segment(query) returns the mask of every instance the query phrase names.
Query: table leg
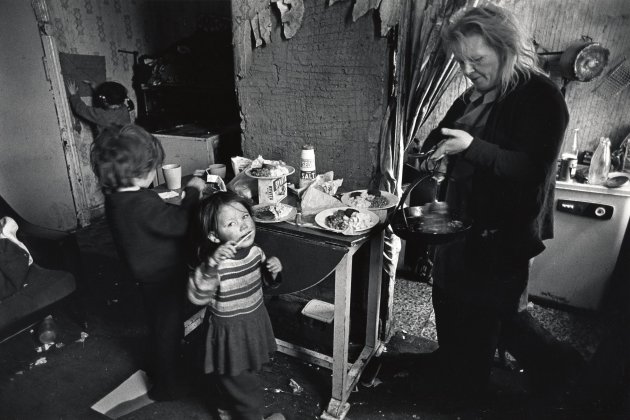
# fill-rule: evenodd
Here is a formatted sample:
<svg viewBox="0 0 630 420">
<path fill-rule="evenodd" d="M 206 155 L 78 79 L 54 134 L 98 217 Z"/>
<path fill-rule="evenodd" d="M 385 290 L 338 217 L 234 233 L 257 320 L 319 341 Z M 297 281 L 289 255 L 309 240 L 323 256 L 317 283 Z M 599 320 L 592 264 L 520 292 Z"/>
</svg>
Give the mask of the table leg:
<svg viewBox="0 0 630 420">
<path fill-rule="evenodd" d="M 333 342 L 332 392 L 330 401 L 326 411 L 322 416 L 323 420 L 328 415 L 335 419 L 343 418 L 349 409 L 349 405 L 347 401 L 350 392 L 347 388 L 348 382 L 348 371 L 346 367 L 348 359 L 348 347 L 349 341 L 350 319 L 351 286 L 352 272 L 352 256 L 350 253 L 345 255 L 335 269 L 334 331 Z"/>
<path fill-rule="evenodd" d="M 379 329 L 381 289 L 383 262 L 383 240 L 384 232 L 383 230 L 378 234 L 374 234 L 370 241 L 369 274 L 367 311 L 366 334 L 366 345 L 377 351 L 380 343 L 379 334 Z"/>
</svg>

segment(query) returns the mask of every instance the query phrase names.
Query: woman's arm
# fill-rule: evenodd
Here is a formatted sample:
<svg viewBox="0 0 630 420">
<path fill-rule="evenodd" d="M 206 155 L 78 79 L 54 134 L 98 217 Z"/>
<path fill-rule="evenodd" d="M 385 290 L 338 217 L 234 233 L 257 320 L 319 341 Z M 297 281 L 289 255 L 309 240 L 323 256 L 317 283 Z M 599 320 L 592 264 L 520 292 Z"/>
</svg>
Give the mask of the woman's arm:
<svg viewBox="0 0 630 420">
<path fill-rule="evenodd" d="M 569 117 L 565 102 L 559 92 L 554 92 L 549 88 L 533 96 L 529 100 L 520 102 L 510 111 L 512 115 L 510 119 L 511 126 L 508 135 L 510 139 L 495 139 L 498 144 L 509 144 L 509 148 L 503 148 L 497 144 L 490 143 L 479 138 L 474 138 L 464 155 L 465 159 L 471 162 L 475 165 L 489 169 L 498 177 L 512 178 L 524 183 L 538 183 L 547 176 L 549 169 L 554 167 L 564 136 Z"/>
<path fill-rule="evenodd" d="M 509 100 L 513 103 L 499 103 L 498 118 L 497 124 L 503 127 L 505 132 L 494 134 L 508 136 L 504 138 L 494 138 L 492 143 L 479 137 L 474 137 L 462 130 L 443 130 L 442 134 L 446 137 L 440 144 L 436 154 L 447 154 L 462 153 L 464 158 L 477 167 L 488 169 L 498 177 L 509 178 L 526 183 L 537 183 L 546 177 L 550 169 L 554 167 L 568 121 L 568 113 L 565 102 L 557 88 L 549 84 L 540 82 L 527 91 L 514 92 Z"/>
</svg>

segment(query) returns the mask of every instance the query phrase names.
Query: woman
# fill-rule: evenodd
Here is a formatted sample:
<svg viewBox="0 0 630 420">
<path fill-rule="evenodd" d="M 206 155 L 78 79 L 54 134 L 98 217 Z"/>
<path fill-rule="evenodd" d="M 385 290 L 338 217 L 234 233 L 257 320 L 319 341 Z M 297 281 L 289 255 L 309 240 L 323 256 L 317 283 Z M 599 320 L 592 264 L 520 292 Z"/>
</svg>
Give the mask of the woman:
<svg viewBox="0 0 630 420">
<path fill-rule="evenodd" d="M 521 296 L 526 292 L 531 258 L 544 250 L 543 240 L 553 236 L 552 211 L 556 162 L 568 121 L 568 111 L 560 91 L 544 74 L 537 64 L 536 54 L 530 38 L 524 33 L 511 13 L 499 7 L 490 5 L 466 10 L 445 28 L 442 35 L 449 54 L 453 54 L 465 76 L 471 81 L 472 87 L 454 102 L 444 118 L 423 144 L 424 151 L 437 146 L 432 158 L 443 157 L 446 163 L 446 178 L 441 189 L 441 199 L 446 200 L 455 218 L 472 220 L 472 228 L 463 239 L 437 248 L 435 254 L 433 297 L 439 346 L 438 361 L 442 362 L 441 374 L 461 391 L 482 391 L 487 384 L 501 326 L 516 314 Z"/>
</svg>

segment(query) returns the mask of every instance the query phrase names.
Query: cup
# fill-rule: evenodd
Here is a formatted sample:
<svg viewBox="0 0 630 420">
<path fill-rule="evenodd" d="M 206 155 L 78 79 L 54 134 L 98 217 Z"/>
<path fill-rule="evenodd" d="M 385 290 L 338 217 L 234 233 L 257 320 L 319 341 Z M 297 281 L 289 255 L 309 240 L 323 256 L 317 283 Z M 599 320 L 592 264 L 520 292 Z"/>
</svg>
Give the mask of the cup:
<svg viewBox="0 0 630 420">
<path fill-rule="evenodd" d="M 571 178 L 571 164 L 570 159 L 565 159 L 561 160 L 557 178 L 560 181 L 569 181 Z"/>
<path fill-rule="evenodd" d="M 166 181 L 167 188 L 171 190 L 177 189 L 181 189 L 181 166 L 178 164 L 167 164 L 162 166 L 163 174 Z"/>
<path fill-rule="evenodd" d="M 221 177 L 221 178 L 225 178 L 226 176 L 226 165 L 224 164 L 211 164 L 207 169 L 208 173 L 213 175 L 217 175 Z"/>
</svg>

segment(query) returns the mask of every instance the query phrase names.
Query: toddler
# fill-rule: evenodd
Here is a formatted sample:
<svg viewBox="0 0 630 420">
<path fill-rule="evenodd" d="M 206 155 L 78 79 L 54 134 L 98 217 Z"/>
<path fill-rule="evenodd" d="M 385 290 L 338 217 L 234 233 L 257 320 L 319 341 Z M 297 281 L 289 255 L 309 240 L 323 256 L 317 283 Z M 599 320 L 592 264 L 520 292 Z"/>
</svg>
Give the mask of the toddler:
<svg viewBox="0 0 630 420">
<path fill-rule="evenodd" d="M 68 86 L 69 98 L 70 104 L 73 110 L 77 115 L 95 126 L 96 134 L 100 133 L 104 128 L 113 125 L 125 125 L 131 123 L 130 111 L 133 110 L 133 103 L 127 98 L 127 89 L 120 83 L 108 81 L 96 86 L 90 81 L 83 82 L 91 86 L 94 92 L 94 106 L 89 106 L 84 103 L 78 93 L 78 87 L 74 81 L 69 81 Z"/>
<path fill-rule="evenodd" d="M 165 203 L 154 190 L 148 189 L 164 157 L 164 152 L 159 140 L 139 126 L 130 124 L 125 126 L 112 126 L 105 128 L 92 145 L 91 154 L 92 167 L 105 193 L 105 211 L 115 244 L 122 259 L 128 266 L 133 277 L 140 285 L 151 334 L 150 348 L 154 351 L 153 367 L 150 371 L 154 384 L 148 396 L 155 400 L 172 400 L 182 395 L 184 391 L 180 365 L 180 346 L 183 335 L 185 292 L 187 275 L 186 252 L 186 241 L 190 219 L 200 200 L 201 191 L 205 185 L 204 180 L 194 177 L 185 188 L 185 196 L 180 206 Z"/>
<path fill-rule="evenodd" d="M 258 374 L 263 364 L 269 361 L 269 356 L 277 349 L 270 320 L 263 302 L 262 282 L 278 282 L 282 266 L 280 260 L 275 257 L 267 258 L 262 250 L 254 244 L 255 226 L 248 201 L 232 192 L 218 192 L 202 200 L 198 220 L 199 225 L 194 233 L 199 234 L 197 254 L 199 264 L 188 279 L 188 299 L 196 305 L 208 305 L 206 320 L 207 333 L 206 337 L 204 371 L 208 374 L 212 373 L 223 405 L 219 407 L 220 419 L 262 420 L 263 392 Z M 283 420 L 282 414 L 274 413 L 266 419 Z"/>
</svg>

